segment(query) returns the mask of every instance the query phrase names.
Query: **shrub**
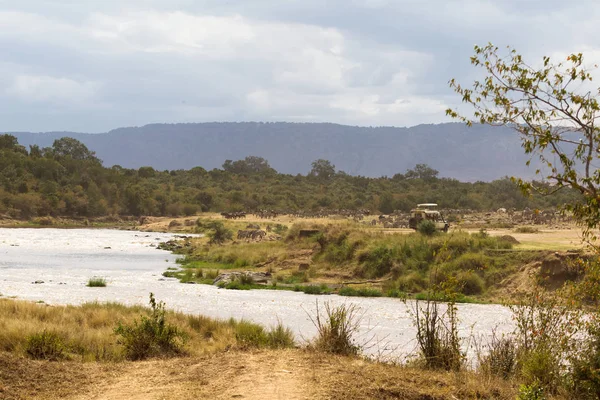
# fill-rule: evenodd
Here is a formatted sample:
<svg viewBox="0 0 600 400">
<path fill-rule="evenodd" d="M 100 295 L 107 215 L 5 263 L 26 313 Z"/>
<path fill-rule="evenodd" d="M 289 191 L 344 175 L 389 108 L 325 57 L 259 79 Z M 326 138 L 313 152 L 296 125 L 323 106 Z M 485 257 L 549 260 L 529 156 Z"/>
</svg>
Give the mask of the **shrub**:
<svg viewBox="0 0 600 400">
<path fill-rule="evenodd" d="M 549 346 L 542 344 L 541 345 L 522 353 L 519 360 L 520 366 L 520 374 L 525 383 L 538 385 L 553 392 L 559 386 L 560 382 L 560 362 L 555 351 Z"/>
<path fill-rule="evenodd" d="M 519 226 L 521 227 L 517 227 L 514 231 L 517 233 L 537 233 L 540 231 L 536 228 L 527 226 Z"/>
<path fill-rule="evenodd" d="M 577 399 L 597 399 L 600 395 L 600 376 L 598 372 L 600 371 L 600 328 L 596 322 L 588 325 L 588 338 L 584 343 L 578 355 L 571 361 L 572 365 L 571 390 Z"/>
<path fill-rule="evenodd" d="M 96 278 L 90 278 L 88 281 L 87 286 L 90 287 L 106 287 L 107 285 L 106 281 L 105 279 L 100 277 L 101 278 L 94 277 Z"/>
<path fill-rule="evenodd" d="M 61 337 L 57 333 L 45 331 L 30 335 L 27 339 L 25 350 L 28 356 L 34 359 L 40 359 L 54 361 L 65 358 L 65 346 Z"/>
<path fill-rule="evenodd" d="M 155 356 L 179 354 L 183 352 L 183 346 L 187 338 L 184 332 L 180 330 L 176 327 L 167 323 L 165 319 L 165 305 L 162 301 L 157 303 L 152 292 L 150 298 L 151 313 L 149 317 L 142 315 L 139 322 L 136 320 L 133 325 L 123 325 L 120 321 L 114 331 L 120 337 L 118 341 L 124 348 L 126 358 L 133 360 L 139 360 Z"/>
<path fill-rule="evenodd" d="M 290 348 L 295 346 L 294 336 L 291 330 L 283 325 L 280 321 L 278 324 L 267 332 L 267 341 L 270 348 L 280 349 L 285 348 Z"/>
<path fill-rule="evenodd" d="M 330 293 L 330 290 L 328 286 L 324 284 L 323 284 L 319 286 L 317 285 L 304 285 L 306 286 L 296 285 L 294 286 L 293 290 L 297 292 L 302 292 L 306 294 L 318 295 L 321 294 L 326 294 Z"/>
<path fill-rule="evenodd" d="M 280 224 L 276 224 L 272 230 L 275 234 L 279 235 L 283 235 L 284 233 L 288 231 L 288 227 L 285 225 Z"/>
<path fill-rule="evenodd" d="M 221 244 L 228 240 L 232 240 L 233 236 L 233 232 L 225 227 L 221 222 L 215 221 L 211 223 L 211 227 L 212 231 L 207 234 L 210 239 L 209 244 Z"/>
<path fill-rule="evenodd" d="M 229 323 L 234 326 L 236 339 L 239 345 L 243 348 L 264 348 L 264 347 L 277 349 L 295 347 L 294 335 L 289 328 L 283 326 L 280 322 L 274 327 L 267 331 L 263 326 L 244 320 L 238 322 L 232 319 Z"/>
<path fill-rule="evenodd" d="M 390 272 L 394 264 L 394 259 L 395 253 L 393 249 L 382 245 L 364 253 L 359 257 L 359 261 L 364 262 L 363 271 L 364 275 L 370 278 L 374 278 L 384 276 Z"/>
<path fill-rule="evenodd" d="M 267 343 L 267 335 L 263 326 L 244 320 L 238 322 L 232 321 L 235 327 L 235 336 L 238 343 L 242 348 L 258 347 L 265 347 Z"/>
<path fill-rule="evenodd" d="M 380 290 L 369 288 L 362 288 L 356 289 L 349 287 L 344 287 L 339 290 L 338 294 L 341 296 L 370 297 L 380 297 L 384 294 Z"/>
<path fill-rule="evenodd" d="M 514 338 L 510 336 L 498 338 L 494 331 L 494 333 L 490 342 L 487 346 L 487 353 L 484 355 L 478 354 L 479 366 L 482 371 L 492 375 L 507 379 L 513 375 L 516 369 L 517 357 L 517 346 Z"/>
<path fill-rule="evenodd" d="M 426 236 L 433 236 L 436 232 L 436 227 L 435 222 L 428 220 L 422 220 L 417 226 L 417 231 Z"/>
<path fill-rule="evenodd" d="M 457 370 L 461 369 L 464 359 L 464 355 L 461 351 L 460 346 L 460 340 L 458 336 L 458 326 L 457 309 L 453 302 L 448 303 L 445 312 L 441 313 L 439 302 L 430 298 L 445 294 L 439 293 L 431 293 L 429 299 L 425 301 L 423 306 L 421 301 L 417 301 L 414 307 L 414 320 L 417 330 L 417 342 L 419 347 L 420 355 L 425 363 L 425 367 L 430 369 Z"/>
<path fill-rule="evenodd" d="M 522 384 L 519 388 L 519 392 L 516 400 L 544 400 L 546 399 L 543 388 L 539 384 L 535 383 L 534 384 L 528 385 Z"/>
<path fill-rule="evenodd" d="M 484 289 L 484 282 L 482 278 L 475 273 L 471 271 L 460 271 L 456 276 L 456 280 L 459 286 L 460 292 L 466 295 L 474 295 L 481 294 Z"/>
<path fill-rule="evenodd" d="M 309 316 L 318 331 L 317 336 L 313 344 L 315 349 L 329 353 L 345 355 L 357 355 L 360 351 L 360 347 L 355 342 L 354 337 L 360 326 L 360 319 L 358 315 L 358 308 L 354 305 L 341 305 L 333 308 L 327 301 L 325 304 L 325 316 L 321 315 L 318 302 L 316 302 L 316 316 Z"/>
<path fill-rule="evenodd" d="M 400 277 L 396 282 L 398 289 L 401 291 L 409 293 L 414 293 L 419 292 L 423 290 L 427 287 L 427 281 L 422 275 L 415 271 L 407 275 Z"/>
</svg>

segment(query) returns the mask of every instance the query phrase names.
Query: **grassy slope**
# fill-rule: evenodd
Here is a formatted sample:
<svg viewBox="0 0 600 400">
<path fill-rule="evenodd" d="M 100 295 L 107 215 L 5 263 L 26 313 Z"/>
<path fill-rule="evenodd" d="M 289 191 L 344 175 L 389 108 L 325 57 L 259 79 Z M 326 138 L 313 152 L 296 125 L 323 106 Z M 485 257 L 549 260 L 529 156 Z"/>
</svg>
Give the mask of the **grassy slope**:
<svg viewBox="0 0 600 400">
<path fill-rule="evenodd" d="M 421 297 L 431 281 L 439 282 L 452 277 L 458 279 L 462 293 L 458 301 L 501 302 L 504 295 L 503 286 L 526 265 L 537 260 L 541 260 L 554 251 L 579 248 L 575 231 L 569 230 L 523 233 L 502 229 L 483 236 L 477 231 L 456 231 L 427 238 L 407 230 L 391 231 L 339 219 L 330 219 L 306 221 L 281 217 L 276 220 L 223 221 L 231 230 L 244 229 L 248 223 L 258 223 L 263 229 L 268 225 L 282 224 L 290 228 L 282 235 L 285 240 L 256 242 L 239 240 L 219 246 L 207 246 L 207 239 L 194 240 L 182 263 L 185 268 L 179 271 L 170 271 L 169 275 L 178 277 L 185 282 L 210 283 L 218 273 L 233 271 L 267 271 L 272 273 L 278 289 L 285 288 L 291 289 L 296 285 L 327 285 L 336 292 L 343 284 L 359 291 L 358 295 L 380 294 L 396 296 L 406 294 Z M 298 240 L 297 235 L 300 228 L 316 228 L 325 233 L 322 238 Z M 522 244 L 509 245 L 498 238 L 507 235 L 515 236 Z M 310 264 L 309 270 L 299 271 L 299 264 Z M 346 294 L 357 295 L 356 291 L 345 290 Z M 346 284 L 349 282 L 366 282 L 363 284 Z"/>
</svg>

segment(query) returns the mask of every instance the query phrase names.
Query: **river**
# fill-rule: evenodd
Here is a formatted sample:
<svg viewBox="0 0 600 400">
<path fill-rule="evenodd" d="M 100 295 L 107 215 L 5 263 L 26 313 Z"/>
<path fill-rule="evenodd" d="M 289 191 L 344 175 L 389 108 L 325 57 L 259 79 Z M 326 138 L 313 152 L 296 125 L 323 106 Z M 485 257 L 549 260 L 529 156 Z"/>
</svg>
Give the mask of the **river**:
<svg viewBox="0 0 600 400">
<path fill-rule="evenodd" d="M 169 266 L 175 266 L 176 257 L 168 252 L 156 249 L 156 245 L 175 236 L 171 234 L 101 229 L 8 229 L 0 228 L 0 296 L 42 302 L 49 304 L 79 304 L 91 301 L 146 305 L 151 291 L 171 309 L 192 314 L 200 314 L 221 318 L 243 318 L 270 326 L 280 321 L 292 329 L 300 341 L 313 337 L 316 331 L 310 317 L 315 314 L 316 302 L 322 303 L 328 300 L 333 305 L 345 303 L 358 305 L 361 317 L 359 342 L 366 345 L 368 354 L 386 357 L 401 358 L 413 352 L 416 346 L 415 333 L 410 311 L 414 308 L 414 303 L 388 298 L 352 298 L 333 295 L 317 296 L 295 292 L 263 290 L 240 291 L 220 289 L 207 285 L 180 284 L 175 278 L 163 278 L 162 274 Z M 471 339 L 464 342 L 473 343 L 472 338 L 486 341 L 494 328 L 500 333 L 511 331 L 512 327 L 511 315 L 508 309 L 499 305 L 460 304 L 459 309 L 460 335 Z M 106 287 L 87 287 L 88 278 L 103 277 L 108 282 Z M 467 350 L 473 356 L 473 345 Z"/>
</svg>

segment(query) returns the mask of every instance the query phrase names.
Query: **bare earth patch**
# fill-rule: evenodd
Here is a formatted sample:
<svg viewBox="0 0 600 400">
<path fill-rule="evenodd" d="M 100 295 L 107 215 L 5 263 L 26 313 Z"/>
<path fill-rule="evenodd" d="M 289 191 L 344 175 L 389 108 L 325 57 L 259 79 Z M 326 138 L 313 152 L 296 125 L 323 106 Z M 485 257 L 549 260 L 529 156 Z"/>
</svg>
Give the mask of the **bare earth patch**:
<svg viewBox="0 0 600 400">
<path fill-rule="evenodd" d="M 495 381 L 468 373 L 441 373 L 369 362 L 360 359 L 334 356 L 300 350 L 283 350 L 279 351 L 228 352 L 207 356 L 113 364 L 69 362 L 38 362 L 0 353 L 0 399 L 62 399 L 66 400 L 101 399 L 111 400 L 194 399 L 345 399 L 472 399 L 481 398 L 514 399 L 516 390 L 505 382 Z"/>
</svg>

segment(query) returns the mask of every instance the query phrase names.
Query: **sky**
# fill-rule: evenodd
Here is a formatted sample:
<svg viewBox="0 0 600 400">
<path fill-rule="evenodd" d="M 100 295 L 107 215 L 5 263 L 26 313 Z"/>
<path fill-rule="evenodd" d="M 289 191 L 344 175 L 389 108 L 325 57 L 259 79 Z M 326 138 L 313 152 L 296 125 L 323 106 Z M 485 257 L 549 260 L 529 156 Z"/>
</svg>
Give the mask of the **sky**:
<svg viewBox="0 0 600 400">
<path fill-rule="evenodd" d="M 119 127 L 158 123 L 232 121 L 330 122 L 363 126 L 410 126 L 451 121 L 444 115 L 447 107 L 461 108 L 460 99 L 447 85 L 451 77 L 464 84 L 472 83 L 480 74 L 469 62 L 475 44 L 511 45 L 535 65 L 545 54 L 561 61 L 569 53 L 582 52 L 591 63 L 600 61 L 600 4 L 594 1 L 518 0 L 155 0 L 0 0 L 0 131 L 57 131 L 102 132 Z"/>
</svg>

